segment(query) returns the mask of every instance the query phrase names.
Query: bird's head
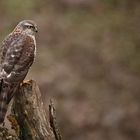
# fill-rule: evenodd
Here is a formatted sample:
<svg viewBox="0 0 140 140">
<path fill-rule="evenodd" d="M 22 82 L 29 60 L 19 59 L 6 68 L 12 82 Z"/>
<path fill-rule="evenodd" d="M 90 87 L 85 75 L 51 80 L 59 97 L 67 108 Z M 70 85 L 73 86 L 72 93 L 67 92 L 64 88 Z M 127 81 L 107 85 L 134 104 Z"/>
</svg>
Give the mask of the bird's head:
<svg viewBox="0 0 140 140">
<path fill-rule="evenodd" d="M 31 20 L 24 20 L 20 22 L 19 23 L 16 27 L 15 30 L 19 30 L 30 35 L 36 35 L 34 34 L 38 32 L 37 26 L 35 22 Z"/>
</svg>

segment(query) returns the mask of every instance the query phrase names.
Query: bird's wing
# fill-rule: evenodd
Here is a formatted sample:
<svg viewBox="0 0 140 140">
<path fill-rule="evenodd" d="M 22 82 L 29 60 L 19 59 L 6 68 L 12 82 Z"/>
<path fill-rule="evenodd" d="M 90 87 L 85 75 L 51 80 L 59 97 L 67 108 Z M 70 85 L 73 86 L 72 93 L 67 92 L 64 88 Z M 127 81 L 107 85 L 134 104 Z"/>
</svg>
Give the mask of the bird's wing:
<svg viewBox="0 0 140 140">
<path fill-rule="evenodd" d="M 15 38 L 15 36 L 8 36 L 4 41 L 2 46 L 1 59 L 2 59 L 1 62 L 0 80 L 1 84 L 0 97 L 0 122 L 2 122 L 6 113 L 7 108 L 7 104 L 10 100 L 13 95 L 14 94 L 10 95 L 11 90 L 13 94 L 13 92 L 16 87 L 12 88 L 12 83 L 7 81 L 7 78 L 8 76 L 11 72 L 21 55 L 22 51 L 22 47 L 24 43 L 23 39 L 24 38 L 20 36 L 20 37 Z"/>
<path fill-rule="evenodd" d="M 22 35 L 22 34 L 20 35 L 14 39 L 12 37 L 12 40 L 8 39 L 11 41 L 5 41 L 5 46 L 3 46 L 3 53 L 4 53 L 1 66 L 2 66 L 0 74 L 0 79 L 2 79 L 4 85 L 4 83 L 6 83 L 8 84 L 7 91 L 8 91 L 7 96 L 8 102 L 10 101 L 14 93 L 15 87 L 15 85 L 13 87 L 13 83 L 14 84 L 19 85 L 24 79 L 27 74 L 28 71 L 30 66 L 32 65 L 34 59 L 34 55 L 35 45 L 33 40 L 30 36 Z M 8 47 L 7 45 L 8 43 Z"/>
<path fill-rule="evenodd" d="M 17 89 L 20 83 L 21 82 L 23 81 L 27 73 L 29 68 L 33 62 L 34 58 L 34 54 L 35 46 L 33 39 L 29 36 L 19 35 L 18 37 L 14 38 L 15 37 L 7 38 L 7 42 L 6 39 L 4 45 L 3 43 L 2 59 L 1 63 L 2 67 L 0 74 L 0 78 L 3 79 L 2 81 L 0 93 L 0 122 L 3 122 L 4 117 L 7 109 L 7 105 L 10 101 Z M 6 76 L 3 76 L 4 75 Z"/>
<path fill-rule="evenodd" d="M 28 69 L 28 67 L 32 64 L 33 60 L 32 60 L 34 57 L 34 44 L 32 40 L 29 36 L 21 35 L 19 35 L 19 36 L 15 38 L 17 39 L 12 39 L 12 40 L 9 44 L 7 48 L 6 44 L 3 50 L 3 55 L 2 66 L 2 70 L 8 74 L 9 75 L 11 74 L 9 73 L 15 72 L 13 73 L 19 72 L 19 73 L 23 70 Z"/>
<path fill-rule="evenodd" d="M 23 35 L 19 35 L 18 37 L 13 36 L 9 36 L 9 38 L 6 38 L 3 45 L 2 56 L 2 71 L 6 72 L 8 74 L 12 71 L 15 65 L 18 61 L 22 53 L 23 47 L 25 43 L 25 37 Z"/>
</svg>

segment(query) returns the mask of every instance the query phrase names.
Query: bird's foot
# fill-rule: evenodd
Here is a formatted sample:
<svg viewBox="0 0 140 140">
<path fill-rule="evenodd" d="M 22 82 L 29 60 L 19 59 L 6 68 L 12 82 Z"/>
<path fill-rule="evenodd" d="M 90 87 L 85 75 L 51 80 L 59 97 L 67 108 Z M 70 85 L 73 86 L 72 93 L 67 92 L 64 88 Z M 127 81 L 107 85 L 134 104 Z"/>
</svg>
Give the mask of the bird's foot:
<svg viewBox="0 0 140 140">
<path fill-rule="evenodd" d="M 33 80 L 25 80 L 27 81 L 23 81 L 20 85 L 21 86 L 26 85 L 30 85 L 32 81 Z"/>
</svg>

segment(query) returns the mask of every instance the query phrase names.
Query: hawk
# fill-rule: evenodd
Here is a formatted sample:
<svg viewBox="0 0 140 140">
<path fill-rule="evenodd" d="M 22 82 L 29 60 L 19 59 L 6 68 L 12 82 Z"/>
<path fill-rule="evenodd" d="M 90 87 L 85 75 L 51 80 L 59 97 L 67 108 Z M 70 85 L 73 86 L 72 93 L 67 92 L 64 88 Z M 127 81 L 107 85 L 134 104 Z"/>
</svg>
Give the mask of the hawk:
<svg viewBox="0 0 140 140">
<path fill-rule="evenodd" d="M 6 37 L 2 43 L 1 53 L 0 72 L 0 122 L 1 124 L 4 120 L 8 105 L 12 97 L 13 97 L 21 82 L 23 81 L 27 74 L 29 69 L 34 61 L 34 59 L 36 52 L 36 44 L 35 35 L 37 31 L 37 26 L 35 22 L 31 20 L 25 20 L 18 23 L 18 24 L 12 32 Z"/>
</svg>

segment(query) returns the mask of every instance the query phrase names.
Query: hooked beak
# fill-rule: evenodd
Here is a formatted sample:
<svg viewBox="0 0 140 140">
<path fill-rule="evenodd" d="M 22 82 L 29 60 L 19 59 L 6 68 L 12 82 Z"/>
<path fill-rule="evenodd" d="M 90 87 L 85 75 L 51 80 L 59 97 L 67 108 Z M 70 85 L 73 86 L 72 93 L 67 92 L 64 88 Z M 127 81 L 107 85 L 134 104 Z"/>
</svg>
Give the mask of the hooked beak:
<svg viewBox="0 0 140 140">
<path fill-rule="evenodd" d="M 36 27 L 35 26 L 34 30 L 37 34 L 38 31 L 38 28 Z"/>
</svg>

